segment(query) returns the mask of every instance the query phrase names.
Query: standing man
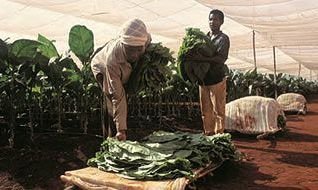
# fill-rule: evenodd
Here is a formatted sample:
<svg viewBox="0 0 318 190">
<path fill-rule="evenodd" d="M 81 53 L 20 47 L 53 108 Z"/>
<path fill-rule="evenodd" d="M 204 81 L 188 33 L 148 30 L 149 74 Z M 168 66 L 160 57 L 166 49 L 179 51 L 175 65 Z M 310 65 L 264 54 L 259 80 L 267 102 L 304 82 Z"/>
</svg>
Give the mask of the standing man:
<svg viewBox="0 0 318 190">
<path fill-rule="evenodd" d="M 203 81 L 199 85 L 200 104 L 204 131 L 206 135 L 212 135 L 218 133 L 223 133 L 224 131 L 226 95 L 226 77 L 225 73 L 226 69 L 225 61 L 227 60 L 229 51 L 230 44 L 229 37 L 220 30 L 220 28 L 224 21 L 224 15 L 222 11 L 215 9 L 209 12 L 209 22 L 210 30 L 208 33 L 209 38 L 211 39 L 216 48 L 216 53 L 212 60 L 209 71 L 207 73 Z"/>
<path fill-rule="evenodd" d="M 126 140 L 127 132 L 127 103 L 125 90 L 123 86 L 128 80 L 132 70 L 131 63 L 135 62 L 144 54 L 146 46 L 151 42 L 151 38 L 143 21 L 137 19 L 133 19 L 126 22 L 121 28 L 121 32 L 117 38 L 109 41 L 96 55 L 92 60 L 91 68 L 96 79 L 102 88 L 103 92 L 106 97 L 106 101 L 108 113 L 107 114 L 112 115 L 117 130 L 116 137 L 119 140 Z"/>
</svg>

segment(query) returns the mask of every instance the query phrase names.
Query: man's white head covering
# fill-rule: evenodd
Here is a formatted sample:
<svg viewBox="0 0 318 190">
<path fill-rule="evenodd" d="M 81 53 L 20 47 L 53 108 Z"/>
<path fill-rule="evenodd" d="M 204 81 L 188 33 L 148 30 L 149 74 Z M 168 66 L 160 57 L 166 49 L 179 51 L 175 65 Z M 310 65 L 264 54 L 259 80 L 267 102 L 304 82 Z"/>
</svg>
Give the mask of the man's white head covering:
<svg viewBox="0 0 318 190">
<path fill-rule="evenodd" d="M 140 20 L 135 18 L 124 23 L 121 28 L 120 35 L 120 39 L 122 43 L 127 45 L 134 46 L 144 46 L 149 39 L 150 38 L 150 34 L 147 31 L 147 29 L 143 21 Z"/>
</svg>

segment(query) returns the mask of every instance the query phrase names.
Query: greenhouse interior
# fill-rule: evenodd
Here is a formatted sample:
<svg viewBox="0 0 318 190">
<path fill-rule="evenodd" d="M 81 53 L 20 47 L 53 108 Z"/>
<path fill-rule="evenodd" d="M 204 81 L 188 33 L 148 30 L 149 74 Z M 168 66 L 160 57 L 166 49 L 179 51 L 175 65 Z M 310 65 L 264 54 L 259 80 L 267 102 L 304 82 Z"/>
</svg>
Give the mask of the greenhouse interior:
<svg viewBox="0 0 318 190">
<path fill-rule="evenodd" d="M 164 190 L 271 189 L 313 190 L 318 189 L 318 127 L 318 6 L 318 1 L 309 0 L 136 0 L 0 0 L 0 146 L 0 189 L 9 190 L 31 189 L 42 190 L 76 189 L 135 190 Z"/>
</svg>

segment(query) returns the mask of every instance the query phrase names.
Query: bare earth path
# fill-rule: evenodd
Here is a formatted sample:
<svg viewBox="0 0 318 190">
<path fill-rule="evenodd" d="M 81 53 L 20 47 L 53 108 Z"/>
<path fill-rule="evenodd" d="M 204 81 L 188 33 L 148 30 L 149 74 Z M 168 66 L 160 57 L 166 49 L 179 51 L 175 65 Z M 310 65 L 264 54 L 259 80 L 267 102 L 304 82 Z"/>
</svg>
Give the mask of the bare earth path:
<svg viewBox="0 0 318 190">
<path fill-rule="evenodd" d="M 229 164 L 224 168 L 217 172 L 214 177 L 209 177 L 201 181 L 199 189 L 270 189 L 303 190 L 311 189 L 315 190 L 318 189 L 318 98 L 309 102 L 307 115 L 303 116 L 287 115 L 287 127 L 289 130 L 287 133 L 270 140 L 260 140 L 250 137 L 233 137 L 234 142 L 238 149 L 246 155 L 247 159 L 240 165 Z"/>
</svg>

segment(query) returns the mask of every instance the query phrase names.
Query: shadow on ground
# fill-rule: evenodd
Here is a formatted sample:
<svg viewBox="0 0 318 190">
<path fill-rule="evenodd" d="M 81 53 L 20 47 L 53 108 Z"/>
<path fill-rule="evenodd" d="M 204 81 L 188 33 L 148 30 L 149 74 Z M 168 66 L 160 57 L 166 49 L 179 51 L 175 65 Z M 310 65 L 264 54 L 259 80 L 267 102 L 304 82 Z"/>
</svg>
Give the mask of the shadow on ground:
<svg viewBox="0 0 318 190">
<path fill-rule="evenodd" d="M 272 181 L 276 179 L 275 177 L 264 173 L 260 172 L 258 167 L 254 164 L 250 162 L 235 163 L 231 162 L 225 162 L 224 165 L 213 172 L 213 176 L 210 175 L 200 179 L 194 183 L 197 189 L 204 190 L 215 190 L 219 189 L 226 190 L 232 190 L 234 189 L 239 190 L 243 190 L 253 188 L 254 190 L 257 186 L 257 189 L 269 189 L 269 187 L 264 184 L 268 181 Z M 244 181 L 242 177 L 242 176 L 244 176 Z"/>
<path fill-rule="evenodd" d="M 238 145 L 237 147 L 241 149 L 249 149 L 266 152 L 267 153 L 277 154 L 279 155 L 277 159 L 279 161 L 283 163 L 285 163 L 293 165 L 300 166 L 308 168 L 317 168 L 318 166 L 317 157 L 318 159 L 318 153 L 305 153 L 301 151 L 299 152 L 293 151 L 279 150 L 273 149 L 269 149 L 253 147 L 248 146 Z"/>
</svg>

